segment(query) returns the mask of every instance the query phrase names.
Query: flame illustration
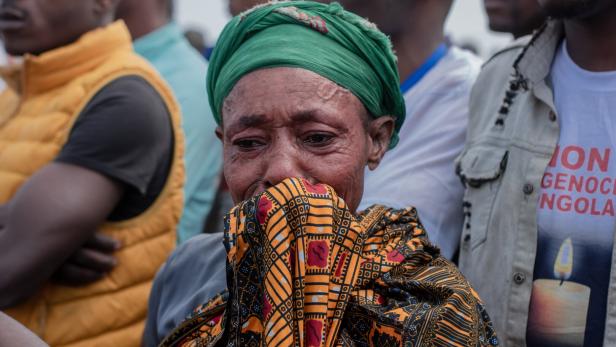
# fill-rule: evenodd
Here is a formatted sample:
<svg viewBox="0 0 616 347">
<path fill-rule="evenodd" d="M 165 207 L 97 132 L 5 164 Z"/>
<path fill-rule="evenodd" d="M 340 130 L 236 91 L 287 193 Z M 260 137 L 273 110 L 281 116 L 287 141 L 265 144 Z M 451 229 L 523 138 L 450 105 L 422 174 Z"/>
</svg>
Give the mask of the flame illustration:
<svg viewBox="0 0 616 347">
<path fill-rule="evenodd" d="M 563 242 L 558 253 L 554 266 L 554 276 L 562 281 L 568 280 L 571 276 L 573 267 L 573 246 L 571 238 L 566 238 Z"/>
</svg>

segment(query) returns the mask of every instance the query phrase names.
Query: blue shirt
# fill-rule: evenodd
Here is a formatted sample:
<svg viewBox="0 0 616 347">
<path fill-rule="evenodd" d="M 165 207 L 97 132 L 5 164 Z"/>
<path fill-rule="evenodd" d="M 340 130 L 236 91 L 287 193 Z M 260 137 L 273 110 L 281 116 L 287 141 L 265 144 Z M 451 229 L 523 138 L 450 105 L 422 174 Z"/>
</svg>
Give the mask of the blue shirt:
<svg viewBox="0 0 616 347">
<path fill-rule="evenodd" d="M 206 79 L 207 63 L 184 37 L 179 26 L 172 22 L 133 42 L 135 51 L 149 61 L 170 85 L 180 105 L 182 113 L 182 125 L 185 135 L 185 155 L 186 181 L 184 191 L 184 210 L 178 229 L 178 244 L 203 231 L 204 222 L 212 207 L 219 183 L 222 161 L 222 150 L 221 145 L 215 135 L 216 126 L 208 102 L 206 90 Z"/>
</svg>

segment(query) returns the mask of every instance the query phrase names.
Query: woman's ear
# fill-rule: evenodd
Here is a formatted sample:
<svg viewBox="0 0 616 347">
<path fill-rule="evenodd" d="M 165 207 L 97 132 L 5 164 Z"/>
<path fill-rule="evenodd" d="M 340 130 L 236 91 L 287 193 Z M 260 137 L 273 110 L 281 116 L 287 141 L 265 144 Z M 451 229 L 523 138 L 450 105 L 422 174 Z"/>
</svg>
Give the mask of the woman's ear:
<svg viewBox="0 0 616 347">
<path fill-rule="evenodd" d="M 221 126 L 217 126 L 215 130 L 216 135 L 220 141 L 223 141 L 223 134 L 224 136 Z"/>
<path fill-rule="evenodd" d="M 395 126 L 394 118 L 390 116 L 382 116 L 372 120 L 371 120 L 368 126 L 368 134 L 370 138 L 370 143 L 368 155 L 368 166 L 371 170 L 375 170 L 388 149 Z"/>
</svg>

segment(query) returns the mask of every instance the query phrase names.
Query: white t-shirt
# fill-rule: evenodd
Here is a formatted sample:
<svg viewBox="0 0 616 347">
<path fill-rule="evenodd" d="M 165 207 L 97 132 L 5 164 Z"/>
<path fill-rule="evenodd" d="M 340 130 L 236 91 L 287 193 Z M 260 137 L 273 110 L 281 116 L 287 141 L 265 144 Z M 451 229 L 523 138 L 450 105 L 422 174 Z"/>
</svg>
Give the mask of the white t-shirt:
<svg viewBox="0 0 616 347">
<path fill-rule="evenodd" d="M 404 95 L 407 111 L 406 120 L 400 132 L 400 140 L 397 147 L 387 153 L 376 171 L 366 171 L 365 189 L 360 210 L 376 203 L 396 208 L 415 206 L 432 242 L 440 247 L 444 256 L 451 259 L 459 245 L 463 220 L 462 201 L 464 188 L 455 173 L 454 160 L 460 153 L 464 145 L 468 116 L 468 105 L 471 88 L 480 70 L 481 60 L 471 53 L 451 46 L 446 55 L 414 86 Z"/>
<path fill-rule="evenodd" d="M 543 177 L 538 207 L 538 242 L 527 334 L 528 346 L 540 346 L 544 347 L 568 345 L 585 346 L 601 346 L 603 340 L 608 290 L 610 277 L 613 241 L 616 223 L 616 72 L 588 72 L 576 65 L 567 53 L 566 43 L 563 43 L 556 55 L 551 72 L 555 104 L 560 124 L 560 136 L 558 146 Z"/>
</svg>

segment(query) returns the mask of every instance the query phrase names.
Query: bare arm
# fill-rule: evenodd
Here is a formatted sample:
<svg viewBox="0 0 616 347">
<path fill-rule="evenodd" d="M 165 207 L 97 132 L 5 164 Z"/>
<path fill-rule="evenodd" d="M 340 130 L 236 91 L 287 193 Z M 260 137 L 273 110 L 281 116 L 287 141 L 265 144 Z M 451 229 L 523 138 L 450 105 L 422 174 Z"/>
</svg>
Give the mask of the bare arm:
<svg viewBox="0 0 616 347">
<path fill-rule="evenodd" d="M 50 278 L 54 271 L 90 238 L 98 226 L 103 223 L 123 194 L 122 186 L 106 176 L 87 169 L 72 165 L 57 163 L 51 163 L 35 174 L 0 211 L 5 210 L 5 226 L 0 232 L 0 278 L 0 309 L 13 306 L 32 295 Z"/>
</svg>

